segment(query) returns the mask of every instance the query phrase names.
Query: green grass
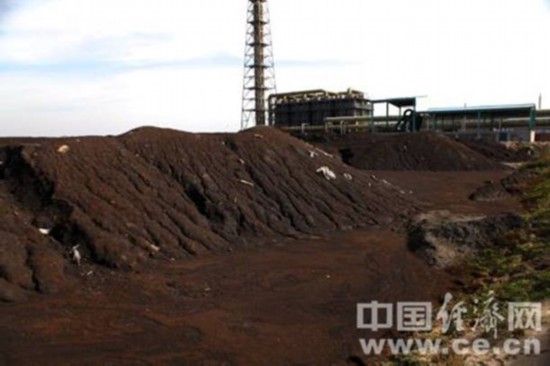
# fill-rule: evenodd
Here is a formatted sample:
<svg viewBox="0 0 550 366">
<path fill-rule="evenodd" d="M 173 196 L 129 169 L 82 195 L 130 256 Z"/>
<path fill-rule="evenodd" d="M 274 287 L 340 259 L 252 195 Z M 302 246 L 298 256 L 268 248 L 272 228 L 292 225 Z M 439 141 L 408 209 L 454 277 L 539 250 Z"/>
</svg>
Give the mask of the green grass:
<svg viewBox="0 0 550 366">
<path fill-rule="evenodd" d="M 526 228 L 511 231 L 497 243 L 495 247 L 482 252 L 471 258 L 467 266 L 470 273 L 481 279 L 481 288 L 491 288 L 502 301 L 538 301 L 550 298 L 550 244 L 550 148 L 540 152 L 538 160 L 522 168 L 537 171 L 539 177 L 522 188 L 522 198 L 528 208 L 525 218 L 527 224 Z"/>
<path fill-rule="evenodd" d="M 487 299 L 489 293 L 493 290 L 497 302 L 501 303 L 512 302 L 538 302 L 543 300 L 550 299 L 550 148 L 540 153 L 537 161 L 526 165 L 521 169 L 528 169 L 535 170 L 538 174 L 536 179 L 524 186 L 518 187 L 522 193 L 522 198 L 528 211 L 524 216 L 527 225 L 521 229 L 511 230 L 491 248 L 478 253 L 467 260 L 463 269 L 469 278 L 466 282 L 470 283 L 465 293 L 455 295 L 455 302 L 463 301 L 470 307 L 476 298 L 482 302 Z M 387 365 L 403 365 L 418 366 L 440 364 L 461 366 L 465 360 L 461 357 L 456 355 L 442 356 L 435 357 L 428 362 L 422 361 L 417 353 L 407 356 L 396 357 Z M 464 316 L 465 321 L 473 321 L 476 317 L 471 310 Z M 442 337 L 448 339 L 456 339 L 459 335 L 452 331 Z M 503 322 L 499 330 L 500 337 L 509 333 Z M 512 334 L 518 338 L 523 336 L 522 331 L 517 331 Z M 503 308 L 500 313 L 506 317 L 507 308 Z"/>
</svg>

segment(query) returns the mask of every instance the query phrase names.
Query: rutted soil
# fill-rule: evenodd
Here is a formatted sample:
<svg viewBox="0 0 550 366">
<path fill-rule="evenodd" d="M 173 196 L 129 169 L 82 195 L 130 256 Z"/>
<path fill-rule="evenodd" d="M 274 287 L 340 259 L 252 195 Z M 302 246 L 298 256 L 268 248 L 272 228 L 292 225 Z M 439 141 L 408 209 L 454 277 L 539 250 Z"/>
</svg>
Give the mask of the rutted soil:
<svg viewBox="0 0 550 366">
<path fill-rule="evenodd" d="M 0 365 L 69 365 L 77 363 L 96 365 L 115 363 L 121 365 L 153 365 L 157 364 L 194 365 L 354 365 L 346 362 L 352 356 L 370 365 L 377 360 L 362 356 L 358 339 L 373 337 L 396 337 L 392 332 L 365 332 L 356 329 L 356 306 L 357 302 L 433 301 L 437 303 L 447 291 L 456 292 L 460 282 L 445 272 L 429 266 L 407 249 L 406 234 L 377 228 L 329 234 L 323 238 L 272 242 L 270 246 L 257 247 L 214 256 L 205 256 L 185 261 L 148 261 L 136 273 L 125 273 L 86 261 L 79 267 L 69 267 L 76 281 L 71 290 L 55 295 L 30 295 L 29 300 L 18 304 L 0 304 Z M 468 194 L 485 180 L 503 178 L 504 172 L 421 173 L 417 172 L 375 172 L 376 179 L 402 183 L 403 190 L 418 186 L 413 195 L 432 209 L 444 207 L 470 214 L 493 214 L 515 210 L 518 206 L 512 198 L 491 205 L 468 200 Z"/>
<path fill-rule="evenodd" d="M 237 134 L 198 135 L 169 130 L 143 128 L 118 137 L 95 137 L 60 139 L 46 139 L 3 149 L 0 194 L 2 205 L 0 224 L 0 299 L 13 300 L 21 298 L 24 290 L 55 292 L 65 286 L 71 264 L 67 254 L 76 245 L 84 261 L 120 269 L 136 269 L 151 258 L 173 260 L 270 243 L 273 238 L 298 238 L 310 235 L 362 226 L 399 226 L 415 206 L 399 189 L 343 164 L 337 159 L 299 140 L 270 128 L 260 128 Z"/>
<path fill-rule="evenodd" d="M 0 364 L 17 365 L 115 364 L 120 365 L 349 365 L 376 362 L 361 355 L 358 338 L 398 336 L 393 331 L 369 332 L 356 330 L 356 306 L 357 302 L 439 301 L 446 292 L 458 291 L 462 283 L 451 274 L 430 266 L 409 250 L 403 224 L 420 210 L 446 209 L 469 215 L 494 215 L 522 209 L 512 195 L 495 203 L 470 201 L 467 196 L 485 181 L 498 181 L 510 172 L 497 170 L 472 172 L 359 171 L 305 143 L 269 129 L 257 129 L 240 134 L 195 135 L 156 129 L 140 129 L 119 137 L 44 140 L 3 151 L 0 185 L 0 273 L 3 292 L 22 302 L 0 304 Z M 80 243 L 84 261 L 77 267 L 68 256 L 71 246 Z M 38 229 L 49 229 L 47 236 Z"/>
</svg>

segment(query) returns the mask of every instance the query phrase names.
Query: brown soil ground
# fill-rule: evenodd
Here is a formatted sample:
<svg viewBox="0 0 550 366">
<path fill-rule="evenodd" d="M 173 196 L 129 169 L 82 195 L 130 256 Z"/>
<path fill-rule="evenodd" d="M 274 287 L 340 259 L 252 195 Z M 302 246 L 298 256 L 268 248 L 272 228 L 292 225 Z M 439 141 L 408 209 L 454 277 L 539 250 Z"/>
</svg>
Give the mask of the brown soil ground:
<svg viewBox="0 0 550 366">
<path fill-rule="evenodd" d="M 503 179 L 505 171 L 446 172 L 359 172 L 321 154 L 311 159 L 310 146 L 278 134 L 265 138 L 271 131 L 264 130 L 260 139 L 253 130 L 242 137 L 212 135 L 201 140 L 202 149 L 174 149 L 182 143 L 196 146 L 196 135 L 179 135 L 177 144 L 162 136 L 164 153 L 150 149 L 158 136 L 139 132 L 119 138 L 92 140 L 51 140 L 10 156 L 27 169 L 25 175 L 4 172 L 0 194 L 0 217 L 4 252 L 15 258 L 4 262 L 0 284 L 20 302 L 0 304 L 0 365 L 345 365 L 353 355 L 371 365 L 360 353 L 358 338 L 396 336 L 382 332 L 373 334 L 355 329 L 357 302 L 434 301 L 461 286 L 460 279 L 428 266 L 407 249 L 406 234 L 401 228 L 404 219 L 420 209 L 446 209 L 457 212 L 493 214 L 520 210 L 520 205 L 512 196 L 494 203 L 469 201 L 468 196 L 486 181 Z M 202 251 L 193 258 L 180 242 L 162 249 L 159 255 L 145 255 L 132 270 L 119 270 L 126 263 L 100 256 L 98 248 L 111 240 L 121 241 L 124 234 L 145 237 L 140 228 L 148 227 L 147 233 L 156 233 L 147 219 L 135 216 L 151 204 L 156 208 L 151 217 L 185 209 L 187 204 L 206 219 L 206 224 L 179 224 L 177 236 L 190 237 L 185 233 L 201 228 L 219 237 L 219 250 Z M 194 155 L 193 151 L 206 155 L 224 142 L 230 146 L 209 161 L 210 172 L 243 202 L 240 209 L 255 212 L 245 215 L 250 225 L 226 224 L 229 219 L 216 222 L 215 217 L 232 217 L 229 209 L 216 212 L 207 202 L 219 202 L 211 197 L 225 187 L 209 187 L 203 178 L 195 190 L 185 190 L 185 183 L 209 168 L 195 165 L 206 157 Z M 75 238 L 83 238 L 85 259 L 82 266 L 72 265 L 64 253 Z M 320 162 L 334 170 L 339 179 L 330 182 L 314 173 Z M 259 176 L 266 158 L 284 169 L 273 172 L 274 180 Z M 308 188 L 320 200 L 338 209 L 320 215 L 322 205 L 294 185 Z M 53 223 L 63 235 L 45 236 L 37 232 L 37 226 Z M 257 207 L 273 207 L 275 227 L 262 219 Z M 234 182 L 237 177 L 265 188 L 251 196 L 246 190 L 254 187 Z M 197 190 L 207 199 L 202 212 L 191 198 Z M 117 175 L 136 174 L 131 192 Z M 136 243 L 118 254 L 148 253 Z M 106 232 L 103 236 L 85 226 L 93 217 L 92 223 Z M 254 167 L 236 175 L 242 159 Z M 164 184 L 153 193 L 144 180 L 156 186 L 158 177 Z M 117 227 L 130 220 L 135 222 L 137 229 Z M 68 144 L 71 150 L 64 154 L 57 153 L 58 146 Z M 314 212 L 315 224 L 307 222 L 305 212 Z M 293 152 L 267 153 L 281 146 Z M 340 179 L 344 173 L 353 175 L 352 182 Z M 350 226 L 365 226 L 354 230 L 334 232 Z M 14 191 L 13 178 L 25 191 Z M 56 182 L 53 193 L 44 182 Z M 299 174 L 299 183 L 290 178 L 291 172 Z M 286 207 L 282 196 L 295 203 Z M 130 174 L 138 162 L 141 168 Z M 62 209 L 71 207 L 70 216 Z M 109 197 L 118 192 L 113 203 Z M 96 178 L 88 171 L 98 171 Z M 29 198 L 23 192 L 34 192 Z"/>
<path fill-rule="evenodd" d="M 232 254 L 162 265 L 154 264 L 131 276 L 86 266 L 78 270 L 81 279 L 79 287 L 63 296 L 37 296 L 21 305 L 0 305 L 2 316 L 0 322 L 0 363 L 12 365 L 70 365 L 77 364 L 102 365 L 106 364 L 127 365 L 343 365 L 350 356 L 360 356 L 358 338 L 373 335 L 355 330 L 355 307 L 358 302 L 438 299 L 442 292 L 454 287 L 451 278 L 443 272 L 427 269 L 422 261 L 407 251 L 403 236 L 389 231 L 354 231 L 316 240 L 299 240 L 264 249 L 256 249 Z"/>
<path fill-rule="evenodd" d="M 498 170 L 503 168 L 499 161 L 487 156 L 445 136 L 431 132 L 423 132 L 412 134 L 387 134 L 353 133 L 345 135 L 310 135 L 304 139 L 318 146 L 341 156 L 344 162 L 356 168 L 366 170 L 395 170 L 400 171 L 407 170 L 430 171 L 471 171 Z"/>
<path fill-rule="evenodd" d="M 525 145 L 507 146 L 501 143 L 493 142 L 470 140 L 461 140 L 459 141 L 471 149 L 478 152 L 487 157 L 493 160 L 501 162 L 523 162 L 531 160 L 533 158 L 534 152 L 530 147 Z"/>
<path fill-rule="evenodd" d="M 66 257 L 72 247 L 77 246 L 84 261 L 119 269 L 134 270 L 153 258 L 165 261 L 194 257 L 213 252 L 229 252 L 235 249 L 268 244 L 275 238 L 304 238 L 314 234 L 358 227 L 398 226 L 407 213 L 415 211 L 415 202 L 392 186 L 382 183 L 301 141 L 273 129 L 261 128 L 238 134 L 201 135 L 144 127 L 119 137 L 94 137 L 39 140 L 2 149 L 0 177 L 0 234 L 0 299 L 19 301 L 30 289 L 45 293 L 59 292 L 71 280 Z M 317 171 L 322 167 L 335 176 L 326 178 Z"/>
</svg>

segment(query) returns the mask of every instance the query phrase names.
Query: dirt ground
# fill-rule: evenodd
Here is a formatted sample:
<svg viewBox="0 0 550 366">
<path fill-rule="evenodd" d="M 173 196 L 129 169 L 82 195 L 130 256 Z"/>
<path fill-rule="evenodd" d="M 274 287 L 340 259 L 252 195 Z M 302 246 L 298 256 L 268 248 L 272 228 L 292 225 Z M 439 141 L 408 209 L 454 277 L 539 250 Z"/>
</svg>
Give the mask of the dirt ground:
<svg viewBox="0 0 550 366">
<path fill-rule="evenodd" d="M 433 132 L 423 132 L 412 134 L 383 134 L 357 133 L 342 135 L 310 135 L 301 137 L 315 145 L 341 156 L 343 161 L 353 167 L 366 170 L 389 170 L 406 171 L 410 170 L 423 171 L 478 171 L 503 169 L 501 162 L 508 161 L 508 157 L 504 160 L 499 159 L 506 148 L 489 148 L 482 151 L 477 151 L 455 140 Z M 498 157 L 494 152 L 499 151 Z"/>
<path fill-rule="evenodd" d="M 337 234 L 331 238 L 287 243 L 280 246 L 174 264 L 149 267 L 139 274 L 131 276 L 100 272 L 88 275 L 82 287 L 63 297 L 38 297 L 25 304 L 15 306 L 3 305 L 0 348 L 4 364 L 45 364 L 67 365 L 79 363 L 129 365 L 152 364 L 197 365 L 306 365 L 343 364 L 348 357 L 359 354 L 358 338 L 369 335 L 355 331 L 355 307 L 357 302 L 437 299 L 441 292 L 453 287 L 452 280 L 442 272 L 425 270 L 423 263 L 407 251 L 402 236 L 391 232 L 357 232 Z"/>
<path fill-rule="evenodd" d="M 259 128 L 236 134 L 195 134 L 156 128 L 141 128 L 117 137 L 89 137 L 40 140 L 36 143 L 7 141 L 8 147 L 0 148 L 0 300 L 18 301 L 30 291 L 60 292 L 71 279 L 66 270 L 71 265 L 67 254 L 76 248 L 83 259 L 99 265 L 126 270 L 137 269 L 150 260 L 186 259 L 266 244 L 276 238 L 303 238 L 325 232 L 362 227 L 397 227 L 417 208 L 412 199 L 395 187 L 371 178 L 368 174 L 343 164 L 339 159 L 275 129 Z"/>
<path fill-rule="evenodd" d="M 370 365 L 376 360 L 361 357 L 358 339 L 371 336 L 388 337 L 383 333 L 370 334 L 356 329 L 356 303 L 374 301 L 439 301 L 444 293 L 460 287 L 460 281 L 441 271 L 429 267 L 407 250 L 405 232 L 384 228 L 361 229 L 296 240 L 273 240 L 261 247 L 243 248 L 230 253 L 211 254 L 194 259 L 149 261 L 136 273 L 112 270 L 88 263 L 71 269 L 78 280 L 69 290 L 57 295 L 32 294 L 28 301 L 17 304 L 0 303 L 0 365 L 341 365 L 354 355 Z M 472 202 L 467 197 L 487 180 L 497 181 L 507 175 L 505 171 L 471 172 L 410 172 L 366 172 L 377 180 L 397 184 L 412 197 L 420 201 L 428 209 L 446 209 L 462 213 L 499 213 L 519 210 L 519 204 L 512 198 L 496 202 Z"/>
<path fill-rule="evenodd" d="M 439 210 L 448 210 L 455 213 L 464 214 L 483 214 L 492 215 L 507 212 L 520 212 L 522 208 L 520 202 L 514 199 L 507 199 L 491 202 L 473 202 L 467 198 L 478 188 L 488 182 L 496 182 L 510 175 L 511 171 L 466 171 L 444 172 L 410 171 L 373 171 L 372 174 L 391 183 L 399 186 L 417 200 L 424 204 L 424 209 Z"/>
</svg>

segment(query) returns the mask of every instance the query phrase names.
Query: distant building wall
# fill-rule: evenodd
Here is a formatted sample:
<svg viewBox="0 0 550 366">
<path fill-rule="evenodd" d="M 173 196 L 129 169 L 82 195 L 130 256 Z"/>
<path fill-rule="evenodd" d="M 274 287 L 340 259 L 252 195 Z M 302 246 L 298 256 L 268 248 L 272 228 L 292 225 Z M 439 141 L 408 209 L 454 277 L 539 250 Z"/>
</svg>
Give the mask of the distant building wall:
<svg viewBox="0 0 550 366">
<path fill-rule="evenodd" d="M 317 90 L 298 92 L 271 95 L 269 99 L 270 119 L 270 125 L 281 127 L 296 127 L 306 124 L 312 126 L 320 126 L 325 124 L 325 119 L 329 117 L 357 117 L 370 116 L 372 112 L 372 106 L 368 99 L 365 98 L 364 94 L 350 89 L 346 92 L 336 93 L 323 90 Z"/>
</svg>

